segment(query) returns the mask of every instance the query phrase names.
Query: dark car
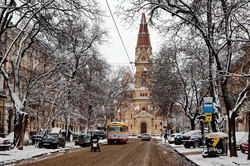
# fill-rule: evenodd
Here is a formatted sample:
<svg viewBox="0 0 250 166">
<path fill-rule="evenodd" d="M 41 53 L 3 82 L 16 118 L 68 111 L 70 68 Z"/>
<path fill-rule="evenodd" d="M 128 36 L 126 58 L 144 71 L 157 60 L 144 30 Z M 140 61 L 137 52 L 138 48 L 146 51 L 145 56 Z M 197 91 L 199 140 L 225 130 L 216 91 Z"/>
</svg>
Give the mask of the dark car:
<svg viewBox="0 0 250 166">
<path fill-rule="evenodd" d="M 88 134 L 81 134 L 76 138 L 75 143 L 75 145 L 78 145 L 82 147 L 90 146 L 90 142 L 91 136 Z"/>
<path fill-rule="evenodd" d="M 103 131 L 97 130 L 92 131 L 90 132 L 91 136 L 95 135 L 95 134 L 101 139 L 105 139 L 106 137 L 106 133 Z"/>
<path fill-rule="evenodd" d="M 39 149 L 40 148 L 44 147 L 51 148 L 55 149 L 60 147 L 65 148 L 66 141 L 64 136 L 62 134 L 56 133 L 49 133 L 45 135 L 41 140 L 38 145 Z"/>
<path fill-rule="evenodd" d="M 192 146 L 195 148 L 197 148 L 203 145 L 202 139 L 201 130 L 191 130 L 182 135 L 182 142 L 185 148 L 190 148 Z M 205 135 L 206 134 L 209 132 L 205 131 Z"/>
<path fill-rule="evenodd" d="M 35 135 L 31 136 L 32 145 L 33 144 L 34 144 L 40 141 L 41 140 L 43 135 L 39 134 L 37 135 Z"/>
<path fill-rule="evenodd" d="M 182 143 L 182 134 L 181 133 L 177 133 L 174 138 L 174 141 L 175 145 L 181 145 Z"/>
<path fill-rule="evenodd" d="M 34 144 L 38 142 L 42 139 L 43 135 L 45 135 L 49 132 L 48 131 L 47 129 L 42 129 L 38 131 L 35 133 L 35 134 L 30 137 L 30 138 L 32 142 L 32 144 Z"/>
<path fill-rule="evenodd" d="M 78 132 L 76 133 L 71 134 L 73 135 L 73 140 L 75 140 L 83 133 Z"/>
<path fill-rule="evenodd" d="M 147 133 L 143 133 L 142 135 L 141 133 L 141 141 L 147 140 L 150 141 L 151 139 L 151 134 Z"/>
</svg>

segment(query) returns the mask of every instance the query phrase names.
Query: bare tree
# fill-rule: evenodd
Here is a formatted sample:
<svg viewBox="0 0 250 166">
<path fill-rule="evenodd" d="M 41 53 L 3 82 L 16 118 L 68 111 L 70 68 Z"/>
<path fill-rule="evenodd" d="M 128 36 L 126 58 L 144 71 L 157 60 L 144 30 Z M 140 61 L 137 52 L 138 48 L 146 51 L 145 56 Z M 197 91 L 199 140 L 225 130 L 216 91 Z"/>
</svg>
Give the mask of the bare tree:
<svg viewBox="0 0 250 166">
<path fill-rule="evenodd" d="M 173 105 L 177 104 L 182 106 L 182 108 L 189 119 L 191 123 L 191 129 L 195 129 L 197 122 L 197 118 L 201 113 L 200 101 L 202 97 L 200 96 L 200 92 L 205 84 L 204 83 L 204 79 L 206 76 L 205 70 L 206 66 L 205 59 L 201 58 L 201 53 L 202 55 L 205 49 L 199 48 L 198 44 L 186 43 L 182 44 L 181 42 L 178 42 L 178 45 L 174 44 L 172 45 L 168 44 L 168 46 L 164 45 L 162 46 L 161 50 L 158 54 L 157 58 L 155 58 L 154 64 L 153 81 L 154 83 L 152 87 L 153 96 L 153 100 L 158 103 L 164 114 L 169 115 L 174 114 L 173 109 Z M 192 47 L 192 49 L 189 48 Z"/>
<path fill-rule="evenodd" d="M 84 16 L 90 20 L 90 24 L 96 20 L 100 21 L 100 11 L 96 2 L 88 0 L 81 1 L 75 0 L 70 2 L 66 0 L 61 1 L 57 0 L 42 1 L 38 0 L 19 1 L 11 0 L 5 0 L 0 2 L 0 37 L 1 45 L 5 43 L 0 64 L 1 68 L 1 72 L 6 82 L 10 96 L 14 104 L 14 109 L 16 113 L 15 142 L 19 140 L 20 144 L 19 149 L 23 149 L 22 145 L 27 117 L 25 106 L 29 92 L 21 91 L 21 87 L 20 73 L 22 72 L 21 67 L 21 63 L 24 59 L 28 50 L 34 47 L 35 38 L 38 37 L 46 43 L 59 39 L 61 33 L 62 35 L 64 30 L 60 28 L 65 19 L 77 20 L 78 16 Z M 2 67 L 6 61 L 11 62 L 11 72 Z M 34 85 L 34 82 L 32 82 L 27 89 Z"/>
<path fill-rule="evenodd" d="M 125 80 L 124 81 L 124 76 L 127 74 L 129 74 L 129 70 L 128 72 L 125 67 L 124 67 L 117 69 L 118 70 L 112 72 L 108 78 L 107 87 L 106 85 L 107 100 L 105 100 L 106 116 L 105 114 L 106 119 L 106 123 L 108 120 L 113 121 L 117 115 L 118 111 L 119 110 L 123 100 L 124 100 L 123 91 L 127 84 Z"/>
</svg>

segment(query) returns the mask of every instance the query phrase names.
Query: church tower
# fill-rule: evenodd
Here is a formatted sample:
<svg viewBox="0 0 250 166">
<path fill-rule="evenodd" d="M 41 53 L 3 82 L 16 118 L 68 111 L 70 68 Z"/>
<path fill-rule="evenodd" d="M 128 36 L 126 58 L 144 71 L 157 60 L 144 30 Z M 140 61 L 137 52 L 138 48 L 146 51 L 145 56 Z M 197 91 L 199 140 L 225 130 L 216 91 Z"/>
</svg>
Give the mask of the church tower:
<svg viewBox="0 0 250 166">
<path fill-rule="evenodd" d="M 142 16 L 139 30 L 137 44 L 135 54 L 135 61 L 136 73 L 135 77 L 136 81 L 136 88 L 147 87 L 151 82 L 150 77 L 152 65 L 150 58 L 152 54 L 152 50 L 150 40 L 145 14 L 143 12 Z"/>
<path fill-rule="evenodd" d="M 125 80 L 134 80 L 130 82 L 126 82 L 128 87 L 124 90 L 123 95 L 125 98 L 121 105 L 117 115 L 117 119 L 121 120 L 129 125 L 129 135 L 135 135 L 143 133 L 150 133 L 153 135 L 160 135 L 162 130 L 162 126 L 160 124 L 162 117 L 157 115 L 157 109 L 154 107 L 150 97 L 151 97 L 151 92 L 149 88 L 151 83 L 152 63 L 151 58 L 152 54 L 152 50 L 151 46 L 150 37 L 146 20 L 144 12 L 141 17 L 137 42 L 135 50 L 135 65 L 136 71 L 133 79 L 132 74 L 128 72 L 125 76 Z"/>
</svg>

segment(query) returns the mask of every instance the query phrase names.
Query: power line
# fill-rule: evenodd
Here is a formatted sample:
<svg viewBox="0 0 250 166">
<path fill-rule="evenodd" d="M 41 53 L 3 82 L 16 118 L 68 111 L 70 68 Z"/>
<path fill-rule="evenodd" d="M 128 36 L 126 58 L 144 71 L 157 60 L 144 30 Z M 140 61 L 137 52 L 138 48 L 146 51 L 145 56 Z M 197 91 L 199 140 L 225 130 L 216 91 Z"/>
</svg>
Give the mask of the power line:
<svg viewBox="0 0 250 166">
<path fill-rule="evenodd" d="M 133 71 L 132 61 L 131 61 L 126 48 L 124 42 L 122 38 L 119 30 L 115 20 L 112 13 L 111 9 L 109 5 L 108 0 L 106 0 L 106 3 L 108 7 L 110 14 L 115 25 L 117 31 L 120 39 L 122 43 L 124 49 L 128 58 L 131 65 L 132 71 Z"/>
</svg>

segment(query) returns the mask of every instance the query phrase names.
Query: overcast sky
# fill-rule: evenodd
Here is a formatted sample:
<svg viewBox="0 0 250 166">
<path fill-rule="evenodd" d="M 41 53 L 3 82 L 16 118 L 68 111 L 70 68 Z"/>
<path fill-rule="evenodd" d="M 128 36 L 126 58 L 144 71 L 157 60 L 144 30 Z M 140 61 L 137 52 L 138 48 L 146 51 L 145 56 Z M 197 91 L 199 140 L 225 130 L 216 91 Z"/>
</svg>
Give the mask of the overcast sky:
<svg viewBox="0 0 250 166">
<path fill-rule="evenodd" d="M 103 8 L 108 16 L 110 16 L 105 19 L 105 27 L 103 28 L 107 28 L 109 35 L 109 43 L 104 43 L 101 47 L 100 49 L 101 53 L 107 61 L 111 66 L 122 66 L 126 65 L 130 66 L 129 59 L 124 49 L 118 33 L 116 29 L 115 25 L 109 12 L 108 7 L 106 3 L 106 0 L 99 0 L 102 5 Z M 129 27 L 129 25 L 124 25 L 125 23 L 113 13 L 115 13 L 115 6 L 117 5 L 117 1 L 115 0 L 108 0 L 109 4 L 119 30 L 124 43 L 131 61 L 134 62 L 135 58 L 135 49 L 137 41 L 137 38 L 139 30 L 139 26 L 141 19 L 142 18 L 138 18 L 138 20 L 134 27 Z M 149 29 L 151 44 L 154 53 L 157 49 L 156 33 L 150 26 L 149 28 Z M 147 14 L 146 17 L 147 19 Z"/>
</svg>

